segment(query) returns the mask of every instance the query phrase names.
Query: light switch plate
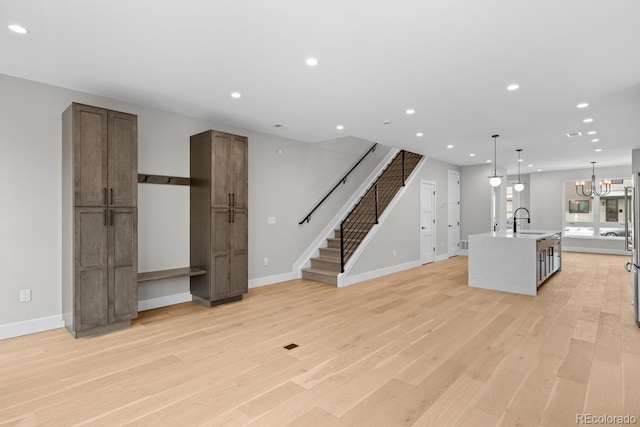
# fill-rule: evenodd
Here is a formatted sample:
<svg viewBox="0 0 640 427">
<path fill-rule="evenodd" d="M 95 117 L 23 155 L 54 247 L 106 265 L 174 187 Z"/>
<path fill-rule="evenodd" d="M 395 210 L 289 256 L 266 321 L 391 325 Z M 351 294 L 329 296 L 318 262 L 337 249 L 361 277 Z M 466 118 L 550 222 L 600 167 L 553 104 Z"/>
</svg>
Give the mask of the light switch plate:
<svg viewBox="0 0 640 427">
<path fill-rule="evenodd" d="M 272 225 L 276 224 L 276 217 L 268 217 L 267 223 L 270 225 Z"/>
</svg>

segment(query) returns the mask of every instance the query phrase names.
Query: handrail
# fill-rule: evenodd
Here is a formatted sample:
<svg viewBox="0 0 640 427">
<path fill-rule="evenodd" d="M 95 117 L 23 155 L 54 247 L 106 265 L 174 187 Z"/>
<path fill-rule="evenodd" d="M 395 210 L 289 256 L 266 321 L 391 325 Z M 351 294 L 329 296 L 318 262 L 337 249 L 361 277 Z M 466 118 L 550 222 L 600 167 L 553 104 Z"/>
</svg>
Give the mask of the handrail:
<svg viewBox="0 0 640 427">
<path fill-rule="evenodd" d="M 401 188 L 406 185 L 407 175 L 411 174 L 422 156 L 417 154 L 401 150 L 387 166 L 366 191 L 360 200 L 347 214 L 340 224 L 340 271 L 344 273 L 346 260 L 359 244 L 361 239 L 357 238 L 357 234 L 364 232 L 367 233 L 374 225 L 378 224 L 380 216 L 390 201 Z M 385 185 L 381 190 L 379 185 L 383 177 L 397 183 L 396 185 Z M 411 167 L 407 170 L 406 156 L 413 158 Z"/>
<path fill-rule="evenodd" d="M 371 153 L 375 151 L 377 144 L 376 142 L 346 174 L 328 193 L 309 213 L 303 220 L 298 223 L 301 225 L 306 221 L 308 224 L 310 221 L 311 215 L 317 210 L 332 193 L 337 189 L 340 184 L 346 184 L 347 178 L 360 163 Z"/>
</svg>

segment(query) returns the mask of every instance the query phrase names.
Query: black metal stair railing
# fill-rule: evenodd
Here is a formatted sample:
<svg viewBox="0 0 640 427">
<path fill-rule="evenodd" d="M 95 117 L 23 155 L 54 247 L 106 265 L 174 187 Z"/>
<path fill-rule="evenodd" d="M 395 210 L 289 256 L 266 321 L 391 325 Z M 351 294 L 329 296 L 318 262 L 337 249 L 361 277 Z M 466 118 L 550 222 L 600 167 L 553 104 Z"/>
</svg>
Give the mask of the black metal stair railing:
<svg viewBox="0 0 640 427">
<path fill-rule="evenodd" d="M 364 194 L 360 200 L 346 216 L 340 225 L 340 252 L 341 272 L 344 272 L 345 263 L 366 235 L 378 222 L 379 218 L 401 187 L 405 186 L 407 177 L 412 173 L 422 157 L 421 155 L 401 150 Z"/>
<path fill-rule="evenodd" d="M 341 184 L 346 184 L 348 176 L 350 175 L 369 154 L 374 152 L 377 146 L 376 142 L 358 161 L 336 184 L 324 197 L 308 214 L 308 215 L 299 222 L 299 226 L 306 222 L 309 223 L 311 216 L 326 200 Z"/>
</svg>

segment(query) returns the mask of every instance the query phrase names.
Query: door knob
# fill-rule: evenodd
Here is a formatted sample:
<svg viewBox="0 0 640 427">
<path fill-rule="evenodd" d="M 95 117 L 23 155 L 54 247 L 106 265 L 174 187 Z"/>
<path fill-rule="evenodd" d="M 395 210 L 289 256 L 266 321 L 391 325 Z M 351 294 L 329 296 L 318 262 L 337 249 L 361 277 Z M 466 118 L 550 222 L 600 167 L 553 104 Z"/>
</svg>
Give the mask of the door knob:
<svg viewBox="0 0 640 427">
<path fill-rule="evenodd" d="M 426 229 L 426 227 L 421 227 L 422 230 Z"/>
</svg>

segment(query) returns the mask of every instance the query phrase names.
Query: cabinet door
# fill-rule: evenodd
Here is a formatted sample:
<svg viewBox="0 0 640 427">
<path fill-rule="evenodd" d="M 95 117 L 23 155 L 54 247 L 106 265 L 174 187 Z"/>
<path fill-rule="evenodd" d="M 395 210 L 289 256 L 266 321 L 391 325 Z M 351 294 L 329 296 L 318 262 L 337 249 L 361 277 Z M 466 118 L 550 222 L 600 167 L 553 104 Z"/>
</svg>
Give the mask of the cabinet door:
<svg viewBox="0 0 640 427">
<path fill-rule="evenodd" d="M 247 137 L 233 135 L 230 142 L 229 159 L 228 163 L 230 179 L 229 186 L 229 192 L 232 194 L 231 198 L 233 208 L 247 208 L 248 188 L 248 157 L 247 152 L 248 148 Z"/>
<path fill-rule="evenodd" d="M 230 241 L 230 290 L 231 296 L 241 295 L 248 292 L 248 231 L 247 210 L 232 210 Z"/>
<path fill-rule="evenodd" d="M 109 285 L 109 323 L 136 318 L 138 311 L 137 272 L 137 208 L 115 208 L 108 211 L 109 249 L 108 277 Z"/>
<path fill-rule="evenodd" d="M 137 116 L 120 112 L 108 111 L 108 197 L 110 206 L 127 207 L 137 207 Z"/>
<path fill-rule="evenodd" d="M 80 104 L 73 104 L 73 137 L 74 199 L 74 206 L 105 206 L 107 196 L 107 166 L 108 162 L 107 125 L 108 114 L 106 110 Z"/>
<path fill-rule="evenodd" d="M 229 244 L 231 224 L 231 217 L 232 213 L 231 209 L 212 209 L 211 250 L 211 262 L 210 266 L 211 288 L 211 301 L 229 297 L 231 293 L 229 268 L 230 262 L 230 249 Z"/>
<path fill-rule="evenodd" d="M 233 169 L 229 167 L 229 152 L 231 145 L 231 141 L 232 135 L 218 132 L 212 132 L 211 149 L 211 203 L 213 208 L 228 208 L 231 204 L 231 192 L 229 185 L 231 180 L 230 171 Z"/>
<path fill-rule="evenodd" d="M 74 208 L 74 247 L 75 266 L 74 273 L 74 330 L 81 330 L 106 325 L 108 321 L 108 272 L 107 265 L 108 261 L 107 238 L 107 208 Z"/>
</svg>

